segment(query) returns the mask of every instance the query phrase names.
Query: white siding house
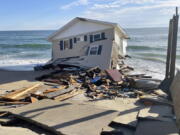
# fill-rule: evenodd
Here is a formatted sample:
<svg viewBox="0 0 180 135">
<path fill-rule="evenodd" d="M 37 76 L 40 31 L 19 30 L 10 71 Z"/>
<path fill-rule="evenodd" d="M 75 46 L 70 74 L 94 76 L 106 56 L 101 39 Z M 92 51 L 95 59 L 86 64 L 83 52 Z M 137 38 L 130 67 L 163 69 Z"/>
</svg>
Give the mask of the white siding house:
<svg viewBox="0 0 180 135">
<path fill-rule="evenodd" d="M 53 46 L 52 47 L 52 62 L 56 62 L 74 65 L 78 65 L 82 66 L 91 67 L 98 66 L 103 69 L 113 68 L 117 68 L 118 60 L 119 56 L 124 56 L 126 53 L 127 41 L 128 37 L 124 30 L 117 25 L 119 24 L 107 22 L 77 17 L 71 21 L 64 26 L 48 37 L 48 41 L 52 42 Z"/>
</svg>

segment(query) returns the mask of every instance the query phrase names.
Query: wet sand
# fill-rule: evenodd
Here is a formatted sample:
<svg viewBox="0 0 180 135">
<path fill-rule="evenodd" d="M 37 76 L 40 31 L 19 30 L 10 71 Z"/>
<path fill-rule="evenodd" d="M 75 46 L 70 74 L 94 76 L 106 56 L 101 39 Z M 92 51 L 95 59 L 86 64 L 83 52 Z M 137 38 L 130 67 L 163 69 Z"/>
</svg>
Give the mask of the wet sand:
<svg viewBox="0 0 180 135">
<path fill-rule="evenodd" d="M 0 69 L 0 85 L 3 84 L 7 83 L 11 83 L 17 81 L 25 80 L 33 82 L 31 81 L 35 81 L 35 78 L 47 73 L 51 71 L 12 71 L 4 70 Z"/>
</svg>

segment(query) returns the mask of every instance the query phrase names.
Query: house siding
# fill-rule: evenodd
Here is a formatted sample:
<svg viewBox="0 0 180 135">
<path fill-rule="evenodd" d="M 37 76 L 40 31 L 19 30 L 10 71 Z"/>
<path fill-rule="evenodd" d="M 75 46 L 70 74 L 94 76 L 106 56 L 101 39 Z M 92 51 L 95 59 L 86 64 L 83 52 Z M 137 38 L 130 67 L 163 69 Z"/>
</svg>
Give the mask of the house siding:
<svg viewBox="0 0 180 135">
<path fill-rule="evenodd" d="M 110 68 L 110 61 L 111 55 L 112 45 L 114 38 L 114 30 L 112 27 L 111 29 L 107 29 L 99 31 L 97 31 L 89 33 L 85 33 L 81 35 L 78 35 L 66 38 L 53 41 L 53 60 L 55 60 L 61 58 L 73 57 L 80 56 L 84 58 L 84 60 L 80 63 L 81 65 L 93 67 L 94 66 L 98 66 L 103 69 Z M 85 41 L 74 43 L 73 41 L 73 47 L 72 49 L 60 50 L 60 46 L 59 44 L 61 40 L 72 39 L 74 39 L 74 37 L 83 36 L 84 38 L 84 35 L 87 35 L 87 41 Z M 102 45 L 102 48 L 101 55 L 86 55 L 88 47 L 95 46 L 97 45 Z M 101 40 L 90 43 L 90 35 L 96 34 L 97 33 L 101 33 L 104 32 L 105 34 L 106 39 Z"/>
<path fill-rule="evenodd" d="M 118 53 L 119 55 L 124 56 L 126 55 L 127 39 L 125 39 L 123 38 L 121 33 L 119 33 L 116 29 L 114 33 L 115 41 L 116 46 L 117 44 Z"/>
</svg>

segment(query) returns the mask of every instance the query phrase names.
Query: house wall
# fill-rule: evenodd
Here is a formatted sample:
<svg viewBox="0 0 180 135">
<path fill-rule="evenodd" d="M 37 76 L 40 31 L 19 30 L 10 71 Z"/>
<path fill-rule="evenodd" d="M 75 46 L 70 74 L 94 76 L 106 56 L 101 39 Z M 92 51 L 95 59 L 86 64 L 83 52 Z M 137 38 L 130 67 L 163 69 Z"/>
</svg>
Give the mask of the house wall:
<svg viewBox="0 0 180 135">
<path fill-rule="evenodd" d="M 79 64 L 86 66 L 95 67 L 93 66 L 98 66 L 103 69 L 106 69 L 111 67 L 111 63 L 110 61 L 111 59 L 112 45 L 114 38 L 114 30 L 113 28 L 110 28 L 106 29 L 97 31 L 80 34 L 81 35 L 72 36 L 65 38 L 57 39 L 53 41 L 53 60 L 60 58 L 72 57 L 79 56 L 83 57 L 85 59 Z M 88 39 L 87 41 L 83 41 L 77 42 L 75 45 L 73 42 L 73 49 L 60 50 L 60 46 L 59 44 L 61 40 L 71 39 L 72 38 L 80 36 L 85 36 L 83 35 L 87 35 Z M 102 50 L 101 55 L 86 55 L 86 54 L 88 47 L 95 46 L 97 45 L 102 45 Z M 93 34 L 100 33 L 104 31 L 106 39 L 92 42 L 91 44 L 89 36 Z"/>
<path fill-rule="evenodd" d="M 122 35 L 122 34 L 115 30 L 115 34 L 114 32 L 115 36 L 115 42 L 118 47 L 117 50 L 118 48 L 119 54 L 120 55 L 122 56 L 126 55 L 127 41 L 127 39 L 124 39 Z"/>
</svg>

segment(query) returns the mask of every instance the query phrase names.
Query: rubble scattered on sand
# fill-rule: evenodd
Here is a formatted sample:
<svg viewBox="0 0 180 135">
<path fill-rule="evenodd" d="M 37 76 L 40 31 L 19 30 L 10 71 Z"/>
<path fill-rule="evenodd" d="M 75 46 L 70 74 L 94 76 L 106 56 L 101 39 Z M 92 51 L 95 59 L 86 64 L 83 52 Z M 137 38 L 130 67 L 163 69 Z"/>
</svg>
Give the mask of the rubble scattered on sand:
<svg viewBox="0 0 180 135">
<path fill-rule="evenodd" d="M 55 67 L 51 65 L 47 65 L 37 69 L 39 70 L 52 69 L 50 68 L 57 69 L 48 74 L 45 74 L 36 78 L 37 83 L 29 87 L 15 90 L 6 92 L 5 94 L 0 95 L 0 106 L 17 107 L 24 106 L 28 104 L 34 103 L 38 103 L 42 100 L 50 99 L 58 101 L 63 101 L 73 97 L 77 95 L 82 94 L 90 101 L 94 101 L 102 99 L 114 99 L 119 97 L 124 99 L 133 98 L 138 100 L 142 104 L 146 106 L 161 105 L 172 106 L 172 103 L 168 101 L 168 95 L 158 88 L 160 81 L 151 78 L 151 77 L 144 74 L 130 74 L 128 73 L 134 69 L 126 65 L 122 62 L 119 70 L 113 69 L 101 70 L 99 67 L 87 68 L 69 65 L 60 65 L 60 64 Z M 6 123 L 13 120 L 11 117 L 6 117 L 10 114 L 3 110 L 0 114 L 0 123 Z M 121 123 L 124 118 L 123 116 L 119 118 Z M 110 133 L 108 132 L 104 131 L 101 133 L 105 134 Z M 136 119 L 136 116 L 131 117 Z M 38 83 L 39 80 L 42 83 Z M 116 131 L 112 132 L 115 133 Z"/>
</svg>

